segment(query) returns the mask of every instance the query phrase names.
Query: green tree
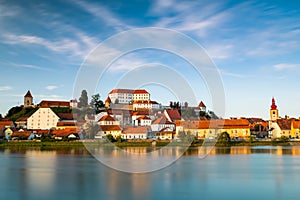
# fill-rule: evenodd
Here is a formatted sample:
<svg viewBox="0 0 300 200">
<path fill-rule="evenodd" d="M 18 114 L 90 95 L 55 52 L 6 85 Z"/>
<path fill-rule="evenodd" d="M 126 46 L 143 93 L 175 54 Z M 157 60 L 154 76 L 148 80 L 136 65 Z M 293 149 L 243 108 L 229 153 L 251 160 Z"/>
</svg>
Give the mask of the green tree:
<svg viewBox="0 0 300 200">
<path fill-rule="evenodd" d="M 1 113 L 0 115 L 0 119 L 4 118 L 3 117 Z"/>
<path fill-rule="evenodd" d="M 107 141 L 111 142 L 115 142 L 116 141 L 112 134 L 107 134 L 105 137 Z"/>
<path fill-rule="evenodd" d="M 100 109 L 104 107 L 104 103 L 103 102 L 100 98 L 100 95 L 98 94 L 94 94 L 96 95 L 92 95 L 92 100 L 91 98 L 90 106 L 94 109 L 97 114 L 101 111 L 102 110 Z"/>
<path fill-rule="evenodd" d="M 82 90 L 82 91 L 81 95 L 79 99 L 78 106 L 80 108 L 84 108 L 88 106 L 88 100 L 87 91 L 86 90 Z"/>
<path fill-rule="evenodd" d="M 187 108 L 187 109 L 180 111 L 182 112 L 181 115 L 186 118 L 196 117 L 196 114 L 193 108 Z"/>
<path fill-rule="evenodd" d="M 231 140 L 230 135 L 226 132 L 222 132 L 219 137 L 218 139 L 218 143 L 220 143 L 224 145 L 230 145 L 231 144 Z"/>
<path fill-rule="evenodd" d="M 195 137 L 195 136 L 190 133 L 190 131 L 184 132 L 186 131 L 179 131 L 178 134 L 178 138 L 184 143 L 192 143 L 194 141 Z"/>
</svg>

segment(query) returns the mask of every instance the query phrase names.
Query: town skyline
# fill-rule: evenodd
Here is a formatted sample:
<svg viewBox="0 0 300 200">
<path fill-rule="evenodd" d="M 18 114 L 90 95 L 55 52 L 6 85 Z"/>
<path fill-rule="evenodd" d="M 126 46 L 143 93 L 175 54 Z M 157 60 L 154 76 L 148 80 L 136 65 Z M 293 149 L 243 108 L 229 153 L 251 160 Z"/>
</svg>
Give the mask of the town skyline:
<svg viewBox="0 0 300 200">
<path fill-rule="evenodd" d="M 11 107 L 21 105 L 23 96 L 28 89 L 35 95 L 35 105 L 43 99 L 54 100 L 69 100 L 80 94 L 72 94 L 77 74 L 84 59 L 97 45 L 113 35 L 136 28 L 152 27 L 165 28 L 181 32 L 194 40 L 202 46 L 215 64 L 223 81 L 225 97 L 225 118 L 232 117 L 260 117 L 268 120 L 269 115 L 268 111 L 272 97 L 275 97 L 281 116 L 287 115 L 298 118 L 300 111 L 298 104 L 300 96 L 297 92 L 300 66 L 298 57 L 300 48 L 300 40 L 298 3 L 291 1 L 246 1 L 242 2 L 230 1 L 204 1 L 198 2 L 188 1 L 183 4 L 177 1 L 166 1 L 140 2 L 133 4 L 125 4 L 120 1 L 108 2 L 86 1 L 55 1 L 39 3 L 29 2 L 25 5 L 18 1 L 12 1 L 0 0 L 0 48 L 2 53 L 0 59 L 0 65 L 2 76 L 0 87 L 0 113 L 4 116 Z M 182 75 L 187 79 L 194 90 L 198 101 L 202 100 L 211 108 L 210 92 L 207 88 L 205 81 L 196 79 L 188 63 L 170 53 L 150 50 L 127 54 L 112 64 L 105 78 L 105 84 L 99 85 L 95 91 L 88 91 L 89 95 L 99 93 L 103 101 L 110 90 L 115 87 L 120 77 L 129 72 L 142 66 L 146 63 L 162 63 Z M 169 101 L 177 101 L 176 97 L 169 91 L 156 85 L 146 85 L 144 88 L 150 91 L 156 101 L 168 105 Z"/>
<path fill-rule="evenodd" d="M 190 107 L 196 107 L 200 105 L 200 104 L 204 105 L 208 112 L 209 111 L 215 112 L 214 110 L 209 107 L 205 105 L 206 103 L 201 100 L 200 99 L 196 105 L 191 105 L 188 101 L 182 102 L 175 100 L 169 100 L 167 104 L 164 104 L 152 98 L 152 93 L 147 91 L 147 90 L 142 88 L 138 89 L 126 88 L 112 88 L 107 94 L 107 95 L 103 97 L 99 96 L 101 101 L 103 102 L 103 106 L 105 105 L 106 108 L 106 102 L 109 98 L 109 103 L 116 104 L 131 104 L 131 106 L 133 102 L 115 102 L 116 99 L 111 100 L 111 93 L 115 92 L 119 90 L 129 90 L 133 95 L 134 91 L 144 91 L 148 93 L 149 102 L 152 102 L 158 106 L 160 106 L 154 109 L 163 109 L 170 108 L 170 104 L 177 103 L 179 103 L 178 106 L 184 108 L 187 104 L 189 108 Z M 57 102 L 55 101 L 70 102 L 71 105 L 73 101 L 74 102 L 78 103 L 81 96 L 75 97 L 68 99 L 48 99 L 42 98 L 36 101 L 34 96 L 30 90 L 28 90 L 22 97 L 19 104 L 13 106 L 9 108 L 5 114 L 0 113 L 4 118 L 10 109 L 14 107 L 26 107 L 24 98 L 29 95 L 31 99 L 30 104 L 28 101 L 27 106 L 37 106 L 44 103 L 45 101 L 48 102 L 52 102 L 50 101 Z M 264 120 L 270 120 L 270 118 L 269 111 L 272 110 L 272 106 L 274 105 L 276 99 L 276 109 L 278 109 L 278 117 L 281 118 L 289 118 L 300 119 L 300 115 L 296 116 L 292 116 L 287 113 L 285 113 L 281 112 L 280 106 L 277 101 L 276 97 L 273 96 L 270 101 L 268 107 L 264 110 L 269 113 L 267 114 L 269 115 L 265 118 L 260 116 L 232 116 L 228 117 L 218 116 L 224 119 L 235 118 L 260 118 Z M 99 93 L 91 94 L 87 94 L 88 100 L 88 104 L 92 103 L 92 96 L 95 95 L 99 95 Z M 84 88 L 82 91 L 86 91 Z"/>
</svg>

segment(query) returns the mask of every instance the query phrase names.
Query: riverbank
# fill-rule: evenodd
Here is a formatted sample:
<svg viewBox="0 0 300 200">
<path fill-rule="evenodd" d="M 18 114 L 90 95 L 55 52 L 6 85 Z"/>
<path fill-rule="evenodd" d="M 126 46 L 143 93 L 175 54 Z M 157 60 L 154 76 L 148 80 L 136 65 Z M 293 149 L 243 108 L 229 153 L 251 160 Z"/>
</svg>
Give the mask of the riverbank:
<svg viewBox="0 0 300 200">
<path fill-rule="evenodd" d="M 94 141 L 90 140 L 88 141 L 60 141 L 52 142 L 30 141 L 18 141 L 0 142 L 0 148 L 33 148 L 50 149 L 54 149 L 83 148 L 86 146 L 106 146 L 129 147 L 149 147 L 153 146 L 157 147 L 161 147 L 169 145 L 170 146 L 184 146 L 199 147 L 203 145 L 208 146 L 224 147 L 237 146 L 300 146 L 300 141 L 242 141 L 220 142 L 207 142 L 203 143 L 203 141 L 190 144 L 186 144 L 178 142 L 174 142 L 170 143 L 169 141 L 141 141 L 121 142 L 117 142 L 113 143 L 102 141 Z"/>
</svg>

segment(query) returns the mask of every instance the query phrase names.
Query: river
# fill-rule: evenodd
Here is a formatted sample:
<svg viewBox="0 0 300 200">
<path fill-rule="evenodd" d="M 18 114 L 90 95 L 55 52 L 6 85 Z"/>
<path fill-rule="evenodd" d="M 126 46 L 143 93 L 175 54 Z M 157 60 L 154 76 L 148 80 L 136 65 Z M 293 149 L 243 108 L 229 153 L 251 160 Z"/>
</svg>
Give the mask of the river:
<svg viewBox="0 0 300 200">
<path fill-rule="evenodd" d="M 147 173 L 125 173 L 110 168 L 100 162 L 84 150 L 53 150 L 49 151 L 34 149 L 18 150 L 0 149 L 0 199 L 6 199 L 10 200 L 17 199 L 27 200 L 58 199 L 70 200 L 99 199 L 103 200 L 118 199 L 126 200 L 143 199 L 159 199 L 163 200 L 190 199 L 241 199 L 245 200 L 262 199 L 299 199 L 300 193 L 300 147 L 233 147 L 229 148 L 214 148 L 207 157 L 200 159 L 198 155 L 199 148 L 193 148 L 189 150 L 174 163 L 162 169 Z M 127 147 L 129 151 L 146 150 L 142 147 Z"/>
</svg>

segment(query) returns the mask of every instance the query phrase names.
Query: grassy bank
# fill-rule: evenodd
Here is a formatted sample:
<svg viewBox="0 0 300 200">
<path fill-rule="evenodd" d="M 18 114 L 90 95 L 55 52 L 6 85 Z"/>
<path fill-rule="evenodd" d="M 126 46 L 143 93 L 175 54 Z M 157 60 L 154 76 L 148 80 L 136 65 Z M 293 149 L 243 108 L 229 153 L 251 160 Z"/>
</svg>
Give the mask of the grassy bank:
<svg viewBox="0 0 300 200">
<path fill-rule="evenodd" d="M 0 148 L 20 148 L 55 149 L 74 149 L 85 148 L 85 145 L 93 146 L 97 147 L 98 146 L 106 146 L 129 147 L 147 147 L 156 146 L 160 147 L 168 145 L 173 146 L 187 146 L 198 147 L 203 145 L 203 142 L 198 142 L 190 144 L 192 145 L 187 144 L 177 143 L 170 143 L 166 141 L 157 141 L 154 143 L 150 141 L 121 142 L 117 142 L 113 143 L 101 141 L 84 141 L 86 142 L 78 141 L 61 141 L 51 142 L 29 141 L 11 141 L 7 142 L 0 142 Z M 219 147 L 242 146 L 300 146 L 300 142 L 282 141 L 236 141 L 232 142 L 207 142 L 204 144 L 210 146 L 208 145 Z"/>
</svg>

